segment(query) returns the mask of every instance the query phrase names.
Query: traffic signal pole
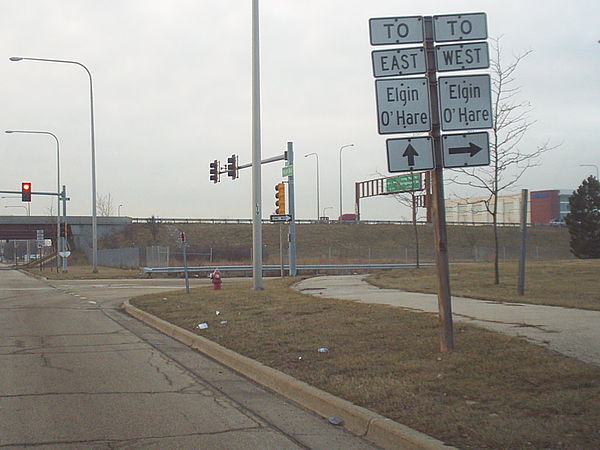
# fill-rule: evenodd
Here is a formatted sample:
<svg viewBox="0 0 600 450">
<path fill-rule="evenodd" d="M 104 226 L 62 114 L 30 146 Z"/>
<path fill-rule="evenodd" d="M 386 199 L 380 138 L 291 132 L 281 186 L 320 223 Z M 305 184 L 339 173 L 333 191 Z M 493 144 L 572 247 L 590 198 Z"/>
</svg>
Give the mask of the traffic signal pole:
<svg viewBox="0 0 600 450">
<path fill-rule="evenodd" d="M 63 219 L 62 224 L 64 232 L 64 236 L 60 238 L 62 242 L 61 244 L 62 252 L 68 251 L 67 246 L 67 227 L 66 214 L 67 206 L 66 187 L 64 184 L 62 187 L 62 199 L 63 205 L 62 209 Z M 68 267 L 67 257 L 62 257 L 62 270 L 63 274 L 68 272 Z"/>
<path fill-rule="evenodd" d="M 296 255 L 296 233 L 295 210 L 295 202 L 294 179 L 293 172 L 288 177 L 288 193 L 289 213 L 291 217 L 291 220 L 289 224 L 289 247 L 288 251 L 289 263 L 289 276 L 297 276 Z M 293 142 L 287 142 L 287 161 L 288 165 L 293 165 Z"/>
</svg>

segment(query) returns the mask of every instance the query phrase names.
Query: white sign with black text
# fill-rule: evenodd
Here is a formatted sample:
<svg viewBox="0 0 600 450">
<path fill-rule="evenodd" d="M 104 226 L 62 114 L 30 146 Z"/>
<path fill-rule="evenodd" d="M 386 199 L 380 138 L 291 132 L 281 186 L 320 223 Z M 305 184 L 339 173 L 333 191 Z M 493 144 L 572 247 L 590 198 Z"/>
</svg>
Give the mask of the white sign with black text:
<svg viewBox="0 0 600 450">
<path fill-rule="evenodd" d="M 465 76 L 439 77 L 438 81 L 441 125 L 443 131 L 448 131 L 478 129 L 492 128 L 491 84 L 489 75 L 471 75 Z"/>
<path fill-rule="evenodd" d="M 417 47 L 415 48 L 407 48 L 386 50 L 372 51 L 373 73 L 375 77 L 382 77 L 417 74 L 423 74 L 427 72 L 424 47 Z"/>
<path fill-rule="evenodd" d="M 373 18 L 369 20 L 370 40 L 372 45 L 387 45 L 402 44 L 419 43 L 424 42 L 423 16 L 411 16 L 407 17 Z"/>
<path fill-rule="evenodd" d="M 430 112 L 428 82 L 426 78 L 399 78 L 397 79 L 390 79 L 376 80 L 376 94 L 378 117 L 378 124 L 379 134 L 409 133 L 431 131 L 431 116 Z"/>
<path fill-rule="evenodd" d="M 436 56 L 437 70 L 441 72 L 448 71 L 471 70 L 489 68 L 489 52 L 487 42 L 475 42 L 477 43 L 456 44 L 435 46 Z"/>
<path fill-rule="evenodd" d="M 485 13 L 468 13 L 466 14 L 439 15 L 433 16 L 434 40 L 437 42 L 465 41 L 479 40 L 483 40 L 487 39 L 487 21 Z"/>
</svg>

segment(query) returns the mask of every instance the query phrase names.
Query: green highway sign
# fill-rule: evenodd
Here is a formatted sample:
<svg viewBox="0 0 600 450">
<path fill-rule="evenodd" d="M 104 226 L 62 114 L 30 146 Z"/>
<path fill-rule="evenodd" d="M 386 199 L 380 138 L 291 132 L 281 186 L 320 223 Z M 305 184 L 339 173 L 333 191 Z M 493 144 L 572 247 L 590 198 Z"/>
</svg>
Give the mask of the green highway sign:
<svg viewBox="0 0 600 450">
<path fill-rule="evenodd" d="M 59 199 L 57 200 L 62 201 L 70 201 L 70 197 L 59 197 Z"/>
<path fill-rule="evenodd" d="M 385 181 L 385 189 L 386 193 L 406 192 L 408 191 L 423 190 L 422 184 L 421 175 L 420 173 L 415 173 L 413 174 L 401 175 L 393 177 L 387 178 Z"/>
<path fill-rule="evenodd" d="M 282 168 L 282 176 L 285 177 L 293 176 L 293 165 L 287 165 Z"/>
</svg>

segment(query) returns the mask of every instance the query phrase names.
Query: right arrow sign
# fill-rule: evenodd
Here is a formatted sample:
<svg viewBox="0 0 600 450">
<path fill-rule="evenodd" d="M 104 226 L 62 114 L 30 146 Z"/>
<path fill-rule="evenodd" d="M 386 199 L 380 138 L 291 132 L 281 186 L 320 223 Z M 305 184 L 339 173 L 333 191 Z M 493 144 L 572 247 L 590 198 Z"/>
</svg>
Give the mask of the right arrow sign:
<svg viewBox="0 0 600 450">
<path fill-rule="evenodd" d="M 487 132 L 482 132 L 478 133 L 456 134 L 442 135 L 442 142 L 443 164 L 445 168 L 454 168 L 476 166 L 484 166 L 490 164 L 489 137 Z"/>
</svg>

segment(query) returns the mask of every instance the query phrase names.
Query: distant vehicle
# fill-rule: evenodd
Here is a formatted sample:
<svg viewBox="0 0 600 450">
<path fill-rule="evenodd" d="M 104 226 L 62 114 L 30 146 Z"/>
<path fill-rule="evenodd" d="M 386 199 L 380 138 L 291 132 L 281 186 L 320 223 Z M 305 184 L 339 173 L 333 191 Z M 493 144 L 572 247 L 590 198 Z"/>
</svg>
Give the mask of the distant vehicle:
<svg viewBox="0 0 600 450">
<path fill-rule="evenodd" d="M 357 215 L 352 213 L 348 213 L 346 214 L 342 214 L 339 218 L 338 220 L 343 221 L 356 221 L 357 219 Z"/>
<path fill-rule="evenodd" d="M 550 226 L 555 227 L 559 227 L 566 226 L 566 224 L 564 220 L 563 219 L 555 218 L 550 221 Z"/>
</svg>

